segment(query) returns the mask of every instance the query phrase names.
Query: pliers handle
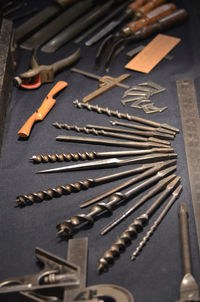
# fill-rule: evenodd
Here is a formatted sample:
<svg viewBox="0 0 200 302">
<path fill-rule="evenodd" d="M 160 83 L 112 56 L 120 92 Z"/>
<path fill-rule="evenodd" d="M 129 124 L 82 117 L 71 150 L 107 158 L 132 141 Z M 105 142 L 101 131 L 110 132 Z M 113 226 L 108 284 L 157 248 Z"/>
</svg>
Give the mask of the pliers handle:
<svg viewBox="0 0 200 302">
<path fill-rule="evenodd" d="M 55 81 L 54 80 L 54 75 L 60 70 L 70 66 L 77 61 L 80 57 L 80 49 L 79 49 L 70 56 L 66 58 L 53 63 L 54 64 L 48 65 L 40 65 L 37 63 L 36 56 L 36 50 L 34 49 L 30 64 L 30 69 L 26 72 L 25 72 L 14 78 L 14 82 L 16 86 L 21 87 L 25 89 L 35 89 L 40 87 L 43 83 L 47 83 Z"/>
</svg>

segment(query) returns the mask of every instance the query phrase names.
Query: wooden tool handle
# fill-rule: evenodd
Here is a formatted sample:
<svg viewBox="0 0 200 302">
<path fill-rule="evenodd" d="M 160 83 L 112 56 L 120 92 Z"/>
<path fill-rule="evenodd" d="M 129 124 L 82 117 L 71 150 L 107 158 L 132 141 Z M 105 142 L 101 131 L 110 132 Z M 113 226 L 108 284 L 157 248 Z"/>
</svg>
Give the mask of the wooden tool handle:
<svg viewBox="0 0 200 302">
<path fill-rule="evenodd" d="M 137 0 L 128 5 L 128 9 L 129 7 L 134 13 L 136 11 L 141 7 L 149 1 L 147 0 Z"/>
<path fill-rule="evenodd" d="M 65 83 L 67 82 L 61 81 L 57 83 L 56 84 L 51 90 L 47 96 L 44 100 L 42 104 L 39 109 L 35 110 L 37 111 L 31 115 L 31 116 L 22 127 L 18 132 L 18 134 L 21 138 L 25 138 L 29 137 L 31 130 L 35 122 L 43 120 L 48 113 L 52 108 L 55 105 L 56 101 L 53 97 L 55 95 L 69 84 Z"/>
<path fill-rule="evenodd" d="M 122 29 L 123 33 L 128 36 L 129 35 L 130 35 L 138 30 L 143 27 L 154 23 L 155 22 L 159 19 L 171 13 L 176 10 L 176 6 L 172 3 L 167 3 L 169 4 L 165 4 L 151 11 L 144 16 L 144 17 L 137 21 L 127 24 L 125 28 Z"/>
<path fill-rule="evenodd" d="M 141 17 L 157 7 L 165 3 L 167 1 L 165 0 L 153 0 L 149 1 L 143 6 L 138 9 L 137 14 L 139 18 L 139 16 Z"/>
</svg>

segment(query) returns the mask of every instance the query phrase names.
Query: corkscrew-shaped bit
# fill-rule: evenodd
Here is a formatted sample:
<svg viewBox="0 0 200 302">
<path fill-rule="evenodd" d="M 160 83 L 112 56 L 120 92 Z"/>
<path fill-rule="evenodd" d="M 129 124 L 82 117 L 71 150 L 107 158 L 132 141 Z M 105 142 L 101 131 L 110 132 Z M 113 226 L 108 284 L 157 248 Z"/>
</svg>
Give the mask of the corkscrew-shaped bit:
<svg viewBox="0 0 200 302">
<path fill-rule="evenodd" d="M 125 129 L 112 127 L 104 126 L 101 125 L 87 124 L 86 127 L 92 129 L 98 130 L 99 129 L 114 132 L 124 133 L 137 135 L 151 138 L 152 140 L 153 136 L 155 139 L 155 137 L 160 139 L 163 140 L 167 139 L 172 140 L 174 139 L 174 135 L 167 134 L 163 133 L 157 132 L 155 128 L 154 129 L 153 131 L 141 131 L 129 129 Z"/>
<path fill-rule="evenodd" d="M 155 163 L 150 163 L 152 164 L 145 164 L 139 167 L 114 174 L 107 175 L 102 177 L 96 178 L 95 179 L 89 178 L 70 184 L 67 184 L 62 186 L 58 186 L 54 188 L 50 188 L 46 190 L 40 191 L 36 193 L 31 193 L 24 195 L 19 195 L 16 200 L 15 202 L 16 202 L 18 206 L 22 207 L 26 205 L 30 205 L 36 202 L 41 202 L 44 200 L 50 200 L 55 197 L 56 198 L 60 197 L 63 195 L 68 195 L 72 193 L 76 193 L 81 191 L 82 190 L 86 190 L 92 187 L 93 187 L 122 178 L 128 176 L 138 174 L 143 172 L 149 169 L 155 165 Z"/>
<path fill-rule="evenodd" d="M 179 197 L 182 191 L 182 185 L 179 185 L 173 193 L 171 198 L 160 214 L 157 218 L 152 225 L 149 230 L 138 245 L 134 252 L 133 252 L 131 256 L 131 260 L 135 260 L 136 258 L 142 250 L 144 246 L 145 246 L 147 242 L 153 234 L 168 212 L 171 207 L 174 203 Z"/>
<path fill-rule="evenodd" d="M 158 182 L 155 186 L 144 195 L 136 202 L 130 207 L 117 217 L 101 230 L 101 235 L 105 235 L 107 233 L 120 223 L 122 221 L 132 213 L 140 206 L 146 202 L 148 200 L 163 190 L 172 180 L 172 175 L 171 175 L 167 177 L 166 177 Z"/>
<path fill-rule="evenodd" d="M 151 148 L 153 149 L 140 150 L 120 151 L 116 151 L 94 152 L 96 151 L 90 152 L 85 152 L 79 153 L 81 152 L 71 153 L 51 154 L 47 154 L 41 155 L 43 154 L 33 155 L 30 159 L 31 161 L 32 159 L 34 163 L 46 163 L 50 162 L 53 163 L 58 162 L 62 162 L 66 161 L 67 162 L 72 161 L 76 161 L 80 160 L 82 161 L 87 160 L 100 159 L 114 157 L 133 156 L 138 155 L 142 155 L 156 153 L 169 153 L 174 151 L 174 149 L 172 148 Z"/>
<path fill-rule="evenodd" d="M 163 124 L 149 120 L 132 115 L 130 115 L 127 113 L 121 113 L 117 111 L 111 110 L 107 108 L 100 107 L 97 105 L 93 105 L 86 103 L 78 102 L 80 101 L 76 100 L 73 102 L 76 107 L 82 109 L 87 109 L 90 111 L 95 111 L 100 114 L 106 114 L 109 116 L 114 116 L 120 119 L 125 119 L 136 122 L 149 125 L 153 127 L 161 127 L 178 133 L 179 131 L 179 129 L 175 127 L 169 125 L 165 123 Z"/>
<path fill-rule="evenodd" d="M 135 184 L 137 182 L 147 178 L 162 170 L 174 165 L 177 162 L 174 160 L 169 160 L 169 161 L 157 163 L 155 166 L 147 171 L 144 172 L 140 175 L 121 184 L 107 191 L 102 193 L 87 201 L 81 203 L 80 206 L 81 208 L 86 207 L 100 201 L 101 200 L 109 196 L 114 193 L 126 188 L 131 185 Z M 167 175 L 162 174 L 163 177 Z M 151 184 L 151 179 L 149 181 Z"/>
<path fill-rule="evenodd" d="M 164 153 L 166 154 L 158 154 L 146 155 L 134 158 L 120 160 L 116 158 L 105 159 L 103 160 L 98 160 L 93 162 L 89 162 L 72 165 L 56 168 L 39 171 L 35 173 L 48 173 L 61 172 L 72 171 L 83 170 L 99 168 L 110 167 L 117 167 L 130 164 L 140 164 L 158 161 L 165 159 L 170 159 L 175 158 L 178 156 L 177 155 L 173 153 L 168 154 Z"/>
<path fill-rule="evenodd" d="M 135 134 L 133 130 L 132 133 L 128 130 L 120 131 L 116 128 L 100 126 L 99 127 L 94 125 L 88 125 L 85 127 L 79 127 L 76 125 L 72 125 L 57 123 L 58 122 L 51 124 L 54 126 L 59 129 L 64 129 L 69 131 L 72 130 L 78 132 L 82 132 L 86 134 L 92 134 L 97 136 L 100 135 L 109 137 L 113 137 L 120 138 L 128 140 L 146 142 L 154 142 L 162 144 L 170 145 L 170 143 L 164 139 L 160 139 L 153 137 L 153 132 L 151 132 L 152 136 L 148 135 L 143 135 L 140 133 L 136 134 L 138 135 L 132 135 Z M 173 137 L 169 136 L 171 137 L 167 137 L 167 139 L 173 139 Z M 118 132 L 122 132 L 126 134 L 122 134 Z M 130 135 L 127 134 L 132 134 Z"/>
<path fill-rule="evenodd" d="M 133 239 L 137 238 L 138 233 L 142 231 L 144 227 L 148 224 L 150 217 L 154 214 L 157 209 L 165 200 L 174 189 L 179 182 L 180 181 L 180 177 L 176 177 L 170 184 L 168 184 L 166 188 L 153 203 L 147 210 L 147 211 L 135 219 L 133 221 L 129 226 L 111 246 L 104 254 L 102 258 L 100 258 L 98 262 L 98 266 L 97 271 L 102 272 L 108 271 L 110 265 L 114 263 L 116 259 L 120 256 L 121 252 L 125 250 L 127 246 L 131 243 Z"/>
<path fill-rule="evenodd" d="M 91 207 L 88 214 L 78 214 L 58 224 L 57 227 L 58 231 L 57 234 L 60 235 L 72 236 L 75 231 L 80 230 L 81 226 L 87 224 L 93 225 L 95 217 L 98 215 L 98 217 L 105 212 L 109 212 L 111 213 L 114 209 L 115 206 L 121 202 L 126 200 L 138 194 L 144 190 L 146 188 L 153 184 L 160 179 L 168 175 L 173 171 L 174 171 L 175 167 L 170 167 L 170 168 L 160 171 L 154 176 L 135 187 L 127 192 L 123 193 L 118 192 L 110 196 L 110 197 L 107 203 L 103 202 L 100 202 Z"/>
</svg>

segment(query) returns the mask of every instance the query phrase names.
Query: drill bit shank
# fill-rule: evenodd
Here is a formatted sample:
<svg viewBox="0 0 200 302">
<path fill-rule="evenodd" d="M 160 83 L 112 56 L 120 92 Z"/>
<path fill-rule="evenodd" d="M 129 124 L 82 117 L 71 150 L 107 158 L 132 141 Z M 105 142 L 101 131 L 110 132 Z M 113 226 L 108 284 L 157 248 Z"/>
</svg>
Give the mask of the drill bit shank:
<svg viewBox="0 0 200 302">
<path fill-rule="evenodd" d="M 148 224 L 150 217 L 154 214 L 157 209 L 165 200 L 174 189 L 177 184 L 180 180 L 180 177 L 176 177 L 166 188 L 154 202 L 147 211 L 135 219 L 133 221 L 129 226 L 120 236 L 114 244 L 104 253 L 103 257 L 99 259 L 98 264 L 98 268 L 96 269 L 100 272 L 104 272 L 108 270 L 110 265 L 114 263 L 116 259 L 120 256 L 121 252 L 125 250 L 126 246 L 130 244 L 133 239 L 137 238 L 138 233 L 142 231 L 144 227 Z"/>
</svg>

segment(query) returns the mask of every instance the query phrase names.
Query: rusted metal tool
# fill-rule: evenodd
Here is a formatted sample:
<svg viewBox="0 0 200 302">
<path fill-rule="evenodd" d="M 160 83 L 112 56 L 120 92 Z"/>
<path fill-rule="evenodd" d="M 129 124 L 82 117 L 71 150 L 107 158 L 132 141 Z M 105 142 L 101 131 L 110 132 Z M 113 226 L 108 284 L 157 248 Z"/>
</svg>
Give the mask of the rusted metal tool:
<svg viewBox="0 0 200 302">
<path fill-rule="evenodd" d="M 180 287 L 180 299 L 175 301 L 179 302 L 200 301 L 199 288 L 199 287 L 193 275 L 192 274 L 192 269 L 191 252 L 189 234 L 188 214 L 187 207 L 185 203 L 181 203 L 179 207 L 179 215 L 180 229 L 181 235 L 182 255 L 183 259 L 184 275 Z"/>
<path fill-rule="evenodd" d="M 154 176 L 145 181 L 137 186 L 131 189 L 124 193 L 118 192 L 110 196 L 108 202 L 100 202 L 95 205 L 91 207 L 88 214 L 79 214 L 75 215 L 68 219 L 62 222 L 57 225 L 57 234 L 62 236 L 63 235 L 68 237 L 73 235 L 75 231 L 80 230 L 81 226 L 86 224 L 92 225 L 96 216 L 100 217 L 100 213 L 101 214 L 108 212 L 112 213 L 116 206 L 124 202 L 142 192 L 146 188 L 155 183 L 162 178 L 169 175 L 174 171 L 176 167 L 171 167 L 166 169 L 159 172 Z M 132 183 L 129 181 L 130 185 Z M 132 182 L 133 184 L 133 179 Z"/>
<path fill-rule="evenodd" d="M 45 98 L 40 107 L 35 111 L 18 132 L 18 135 L 22 138 L 28 138 L 30 134 L 32 128 L 35 122 L 41 121 L 45 118 L 48 113 L 56 103 L 56 101 L 53 97 L 59 92 L 63 89 L 68 85 L 67 83 L 63 81 L 59 81 L 51 90 Z"/>
<path fill-rule="evenodd" d="M 187 17 L 187 13 L 185 9 L 178 9 L 176 10 L 168 10 L 168 14 L 161 16 L 161 14 L 157 20 L 150 18 L 146 24 L 145 16 L 144 18 L 145 22 L 143 23 L 141 28 L 139 30 L 135 24 L 136 22 L 137 26 L 142 19 L 135 22 L 129 24 L 119 33 L 114 36 L 110 36 L 106 39 L 104 41 L 100 47 L 97 54 L 96 61 L 96 65 L 100 67 L 102 60 L 106 56 L 105 70 L 109 72 L 109 68 L 112 58 L 129 43 L 142 40 L 148 38 L 156 33 L 163 32 L 174 26 L 175 26 L 183 22 Z M 147 17 L 152 16 L 152 12 L 146 14 Z M 153 11 L 159 11 L 160 7 L 159 7 Z M 154 23 L 148 23 L 150 19 Z M 165 4 L 165 6 L 168 5 L 170 6 L 170 4 Z"/>
<path fill-rule="evenodd" d="M 91 125 L 84 127 L 79 127 L 76 125 L 71 125 L 71 126 L 67 124 L 53 123 L 52 125 L 59 129 L 64 129 L 70 131 L 70 130 L 78 132 L 82 132 L 86 134 L 92 134 L 97 136 L 101 135 L 99 136 L 113 137 L 127 140 L 143 142 L 154 142 L 159 144 L 170 145 L 170 142 L 166 141 L 167 140 L 160 139 L 146 135 L 148 136 L 146 137 L 134 135 L 131 135 L 119 133 L 117 132 L 120 132 L 118 129 L 107 127 L 102 126 L 92 127 Z M 126 133 L 129 131 L 123 130 L 121 132 Z M 114 129 L 114 133 L 112 130 Z"/>
<path fill-rule="evenodd" d="M 173 131 L 177 133 L 179 132 L 179 129 L 171 126 L 165 123 L 163 124 L 153 121 L 149 120 L 139 117 L 132 115 L 127 114 L 129 113 L 121 113 L 117 111 L 111 110 L 108 108 L 99 107 L 98 105 L 95 106 L 87 103 L 83 103 L 78 101 L 79 100 L 75 100 L 74 103 L 74 105 L 78 108 L 82 109 L 86 109 L 90 111 L 94 111 L 100 114 L 105 114 L 109 116 L 114 116 L 120 119 L 126 119 L 130 121 L 134 121 L 140 123 L 145 124 L 152 127 L 158 127 L 163 128 L 168 130 Z"/>
<path fill-rule="evenodd" d="M 166 176 L 167 176 L 168 169 L 165 173 L 161 170 L 165 169 L 170 166 L 174 165 L 177 162 L 173 160 L 170 160 L 166 162 L 161 163 L 163 162 L 158 163 L 157 165 L 148 171 L 148 173 L 144 173 L 138 177 L 133 179 L 131 179 L 121 184 L 116 186 L 111 189 L 96 196 L 86 201 L 81 203 L 80 206 L 81 208 L 89 206 L 111 195 L 115 195 L 113 194 L 137 182 L 138 181 L 151 176 L 152 175 L 153 175 L 156 173 L 162 178 Z M 158 181 L 157 177 L 148 180 L 146 185 L 152 184 L 152 180 L 154 183 L 154 180 Z M 172 170 L 175 170 L 175 167 L 173 167 Z M 160 174 L 157 172 L 161 171 Z"/>
<path fill-rule="evenodd" d="M 94 151 L 90 152 L 85 152 L 79 153 L 81 152 L 71 153 L 72 152 L 67 153 L 55 154 L 57 153 L 51 154 L 47 154 L 41 155 L 43 154 L 34 155 L 29 159 L 38 164 L 41 163 L 46 163 L 50 162 L 53 163 L 57 162 L 61 162 L 78 161 L 91 160 L 105 158 L 115 157 L 132 156 L 149 154 L 160 153 L 169 153 L 174 152 L 174 148 L 151 148 L 153 149 L 141 150 L 119 151 L 112 151 L 98 152 Z"/>
<path fill-rule="evenodd" d="M 135 260 L 138 255 L 146 244 L 147 242 L 153 234 L 168 212 L 174 203 L 179 197 L 182 191 L 182 185 L 179 185 L 175 191 L 173 192 L 172 193 L 172 197 L 156 219 L 155 220 L 149 230 L 140 242 L 135 250 L 131 255 L 131 260 Z"/>
<path fill-rule="evenodd" d="M 174 137 L 176 134 L 176 132 L 162 128 L 163 127 L 157 127 L 157 128 L 145 126 L 133 124 L 134 123 L 127 123 L 116 121 L 110 121 L 110 123 L 114 126 L 123 126 L 123 127 L 136 129 L 142 131 L 155 131 L 162 134 L 163 133 L 168 134 Z"/>
<path fill-rule="evenodd" d="M 121 140 L 112 140 L 93 138 L 73 136 L 70 136 L 60 135 L 56 137 L 56 140 L 60 141 L 75 142 L 91 144 L 97 144 L 104 145 L 119 146 L 133 148 L 144 149 L 142 148 L 147 149 L 156 147 L 160 148 L 164 147 L 168 149 L 169 145 L 162 144 L 154 142 L 142 142 L 130 141 L 132 142 Z"/>
<path fill-rule="evenodd" d="M 96 90 L 87 96 L 82 99 L 83 103 L 90 101 L 96 97 L 107 91 L 116 86 L 122 87 L 125 88 L 129 88 L 130 86 L 120 83 L 127 78 L 131 76 L 130 74 L 124 74 L 116 78 L 114 78 L 110 76 L 103 76 L 101 77 L 97 75 L 87 72 L 81 70 L 76 68 L 71 68 L 70 70 L 77 73 L 81 74 L 85 76 L 99 80 L 99 86 L 100 88 Z"/>
<path fill-rule="evenodd" d="M 137 21 L 131 22 L 124 27 L 117 33 L 115 35 L 111 35 L 106 38 L 100 46 L 96 58 L 96 67 L 98 68 L 100 65 L 102 60 L 105 53 L 109 53 L 108 54 L 106 61 L 106 71 L 108 71 L 110 61 L 113 54 L 113 50 L 115 50 L 116 46 L 120 48 L 123 44 L 125 39 L 130 36 L 132 35 L 138 30 L 146 26 L 150 25 L 154 23 L 161 18 L 168 15 L 174 11 L 176 10 L 176 6 L 172 3 L 168 3 L 170 4 L 164 4 L 156 8 L 151 11 L 146 13 L 144 17 L 143 17 Z"/>
<path fill-rule="evenodd" d="M 110 231 L 122 221 L 136 210 L 138 207 L 161 191 L 164 190 L 165 186 L 171 181 L 170 177 L 160 180 L 151 190 L 150 190 L 136 202 L 130 207 L 117 217 L 101 230 L 101 235 L 105 235 L 106 234 Z"/>
<path fill-rule="evenodd" d="M 95 43 L 97 42 L 108 34 L 119 25 L 125 21 L 126 20 L 131 18 L 137 14 L 139 18 L 139 14 L 145 13 L 145 7 L 148 8 L 150 6 L 146 7 L 147 6 L 142 7 L 145 3 L 146 5 L 147 0 L 136 0 L 128 5 L 124 12 L 125 13 L 122 13 L 119 19 L 111 22 L 100 31 L 87 41 L 86 44 L 87 46 L 91 46 Z M 165 2 L 165 0 L 161 0 L 160 2 Z M 158 2 L 160 1 L 152 1 L 154 2 Z"/>
<path fill-rule="evenodd" d="M 25 89 L 34 89 L 39 88 L 42 84 L 52 82 L 54 81 L 54 77 L 56 73 L 62 69 L 63 69 L 70 66 L 77 61 L 80 57 L 80 49 L 79 49 L 74 53 L 70 56 L 66 58 L 56 62 L 50 65 L 38 65 L 37 61 L 36 60 L 36 50 L 34 49 L 30 65 L 31 68 L 26 72 L 25 72 L 14 78 L 14 82 L 17 87 L 21 87 Z"/>
<path fill-rule="evenodd" d="M 139 232 L 143 231 L 143 228 L 148 224 L 149 220 L 154 213 L 155 213 L 158 208 L 166 199 L 173 191 L 180 180 L 180 177 L 176 177 L 176 178 L 172 180 L 173 181 L 169 183 L 166 188 L 160 195 L 146 211 L 141 215 L 135 219 L 133 221 L 129 226 L 111 246 L 98 261 L 98 265 L 97 269 L 99 272 L 103 272 L 108 271 L 110 265 L 114 263 L 120 255 L 123 250 L 123 253 L 126 248 L 126 246 L 130 245 L 130 244 L 132 240 L 137 238 Z"/>
<path fill-rule="evenodd" d="M 134 158 L 122 160 L 120 160 L 116 158 L 112 158 L 94 161 L 95 162 L 89 162 L 72 165 L 50 169 L 39 171 L 35 173 L 41 174 L 44 173 L 53 173 L 71 171 L 75 171 L 93 169 L 109 167 L 117 167 L 130 164 L 140 164 L 158 161 L 165 159 L 170 159 L 175 158 L 178 156 L 176 154 L 172 153 L 166 154 L 168 153 L 163 153 L 165 154 L 156 154 L 146 155 Z"/>
<path fill-rule="evenodd" d="M 117 179 L 119 179 L 133 175 L 141 173 L 151 168 L 155 165 L 155 163 L 151 163 L 149 164 L 145 164 L 137 168 L 132 169 L 130 170 L 126 170 L 122 172 L 116 173 L 93 179 L 91 178 L 87 178 L 81 181 L 78 181 L 74 183 L 47 189 L 48 190 L 43 190 L 36 193 L 31 193 L 24 195 L 19 195 L 15 201 L 18 206 L 21 207 L 46 200 L 50 200 L 55 197 L 56 198 L 60 197 L 64 195 L 68 195 L 72 193 L 76 193 L 81 191 L 82 190 L 86 190 L 108 182 L 111 182 Z"/>
</svg>

